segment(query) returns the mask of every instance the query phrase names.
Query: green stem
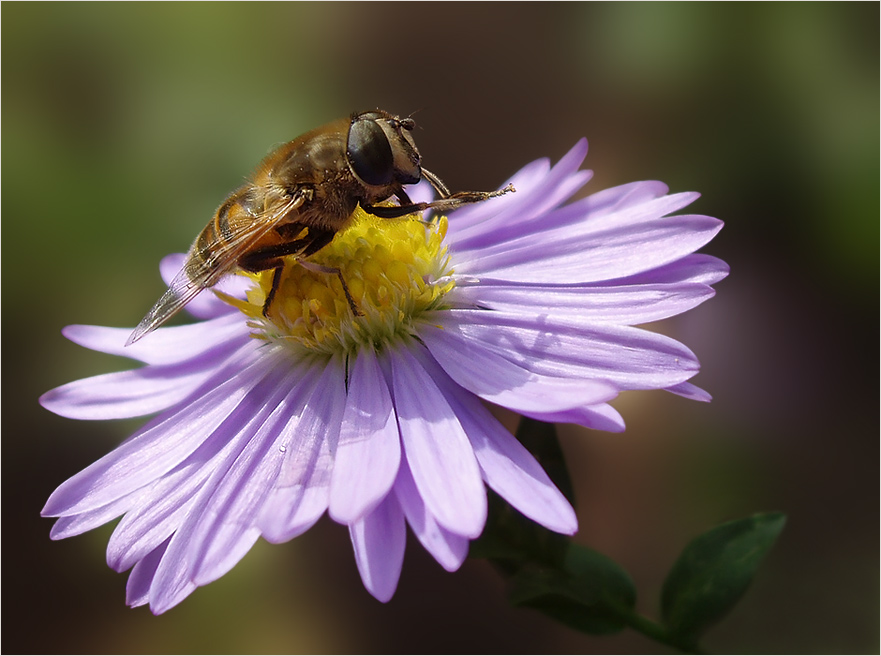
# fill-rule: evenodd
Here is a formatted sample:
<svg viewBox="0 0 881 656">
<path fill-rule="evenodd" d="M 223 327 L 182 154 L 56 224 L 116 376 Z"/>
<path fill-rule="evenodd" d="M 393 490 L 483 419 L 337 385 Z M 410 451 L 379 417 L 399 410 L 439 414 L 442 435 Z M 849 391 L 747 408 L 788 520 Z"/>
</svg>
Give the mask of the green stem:
<svg viewBox="0 0 881 656">
<path fill-rule="evenodd" d="M 642 615 L 626 609 L 619 609 L 620 617 L 630 628 L 657 642 L 664 644 L 684 653 L 693 654 L 697 654 L 704 653 L 696 643 L 683 641 L 682 638 L 670 635 L 666 628 Z"/>
</svg>

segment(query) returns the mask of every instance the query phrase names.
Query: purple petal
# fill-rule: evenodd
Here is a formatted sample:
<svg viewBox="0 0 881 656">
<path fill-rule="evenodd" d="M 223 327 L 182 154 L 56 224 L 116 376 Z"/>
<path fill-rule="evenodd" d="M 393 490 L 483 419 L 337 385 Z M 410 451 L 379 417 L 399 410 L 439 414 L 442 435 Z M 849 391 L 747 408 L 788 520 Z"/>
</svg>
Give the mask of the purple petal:
<svg viewBox="0 0 881 656">
<path fill-rule="evenodd" d="M 102 375 L 75 381 L 54 389 L 41 396 L 39 400 L 43 407 L 61 416 L 84 420 L 103 420 L 136 417 L 162 411 L 179 402 L 197 389 L 216 369 L 219 363 L 212 358 L 205 358 L 200 361 L 170 365 L 148 366 L 138 369 Z"/>
<path fill-rule="evenodd" d="M 506 216 L 499 222 L 495 213 L 467 234 L 464 230 L 451 231 L 449 240 L 455 253 L 477 250 L 483 251 L 489 246 L 523 238 L 528 235 L 540 238 L 551 229 L 561 229 L 567 226 L 583 227 L 584 222 L 597 221 L 609 215 L 625 216 L 638 211 L 640 206 L 650 206 L 649 202 L 667 195 L 668 187 L 661 182 L 650 181 L 632 183 L 601 191 L 556 210 L 535 215 L 531 211 L 526 210 L 528 221 L 524 221 L 522 216 L 512 215 Z M 686 197 L 681 196 L 670 206 L 669 212 L 688 204 L 697 195 L 690 195 Z M 487 231 L 493 232 L 492 236 L 480 236 Z M 450 226 L 451 230 L 457 221 L 451 219 Z M 462 260 L 472 259 L 470 255 L 463 255 Z M 484 204 L 476 207 L 489 209 L 489 205 Z M 466 238 L 473 232 L 476 239 Z M 461 212 L 454 215 L 457 220 Z"/>
<path fill-rule="evenodd" d="M 393 351 L 391 358 L 394 398 L 405 454 L 417 488 L 429 510 L 445 528 L 460 535 L 473 538 L 481 533 L 486 519 L 487 501 L 478 465 L 468 438 L 446 400 L 433 381 L 408 350 Z"/>
<path fill-rule="evenodd" d="M 395 592 L 402 568 L 406 535 L 404 516 L 394 495 L 389 495 L 372 511 L 349 526 L 357 566 L 366 589 L 377 599 L 382 602 L 388 602 Z"/>
<path fill-rule="evenodd" d="M 570 285 L 533 285 L 515 284 L 481 278 L 477 284 L 459 283 L 447 297 L 455 305 L 487 308 L 537 316 L 577 314 L 596 322 L 632 325 L 660 320 L 683 313 L 713 296 L 714 292 L 708 285 L 692 283 L 612 286 Z"/>
<path fill-rule="evenodd" d="M 261 406 L 260 389 L 267 363 L 265 358 L 246 366 L 242 361 L 234 361 L 211 377 L 197 393 L 181 402 L 174 410 L 155 418 L 119 447 L 61 485 L 50 497 L 43 511 L 44 516 L 72 515 L 104 506 L 154 481 L 179 464 L 216 430 L 254 414 Z"/>
<path fill-rule="evenodd" d="M 314 390 L 289 409 L 289 422 L 281 431 L 285 457 L 281 472 L 261 511 L 257 524 L 269 542 L 283 542 L 305 531 L 317 521 L 327 508 L 329 500 L 329 490 L 334 457 L 346 404 L 344 364 L 335 358 L 329 361 L 316 359 L 312 366 L 308 379 L 315 382 Z"/>
<path fill-rule="evenodd" d="M 152 332 L 136 343 L 126 347 L 125 343 L 131 333 L 131 328 L 112 328 L 97 326 L 71 325 L 61 331 L 64 336 L 75 343 L 95 351 L 136 359 L 153 365 L 173 364 L 192 359 L 202 354 L 217 349 L 231 351 L 250 340 L 249 329 L 238 312 L 209 321 L 182 326 L 164 327 Z"/>
<path fill-rule="evenodd" d="M 173 253 L 164 257 L 160 262 L 159 268 L 161 277 L 166 286 L 170 286 L 178 272 L 182 270 L 186 257 L 185 253 Z"/>
<path fill-rule="evenodd" d="M 191 581 L 198 586 L 203 586 L 220 578 L 231 570 L 246 555 L 261 536 L 261 532 L 257 527 L 230 523 L 222 523 L 216 533 L 212 533 L 210 542 L 207 546 L 208 551 L 203 554 L 191 575 Z"/>
<path fill-rule="evenodd" d="M 453 260 L 457 275 L 494 278 L 537 283 L 583 283 L 615 279 L 662 266 L 680 259 L 702 247 L 716 235 L 724 224 L 716 218 L 694 215 L 683 215 L 656 219 L 627 217 L 600 230 L 575 230 L 568 226 L 556 231 L 546 231 L 538 244 L 534 235 L 471 254 L 472 259 L 466 259 L 466 254 L 453 251 Z"/>
<path fill-rule="evenodd" d="M 601 381 L 575 379 L 536 374 L 478 343 L 464 339 L 457 333 L 427 323 L 419 329 L 420 337 L 443 368 L 458 384 L 488 401 L 520 412 L 557 410 L 593 404 L 615 398 L 618 390 L 611 384 Z"/>
<path fill-rule="evenodd" d="M 348 524 L 365 515 L 387 495 L 393 484 L 401 461 L 400 437 L 389 390 L 373 349 L 361 348 L 349 377 L 349 389 L 331 481 L 329 511 L 332 518 L 341 523 Z"/>
<path fill-rule="evenodd" d="M 271 488 L 281 460 L 277 447 L 267 444 L 268 436 L 275 434 L 287 408 L 286 398 L 296 394 L 301 371 L 288 372 L 287 378 L 278 375 L 268 381 L 260 390 L 266 393 L 263 406 L 254 417 L 245 417 L 242 425 L 231 425 L 210 435 L 188 459 L 144 491 L 150 501 L 143 501 L 119 523 L 108 544 L 108 565 L 119 570 L 126 569 L 184 525 L 187 519 L 200 514 L 207 514 L 236 526 L 253 524 L 257 507 Z M 235 546 L 227 542 L 218 547 L 221 541 L 217 536 L 227 527 L 203 526 L 191 531 L 202 537 L 213 537 L 212 547 L 228 557 L 235 553 Z M 255 464 L 255 450 L 257 472 L 250 472 L 246 466 Z M 248 478 L 242 486 L 235 485 L 244 474 Z M 222 513 L 215 510 L 222 503 L 226 503 Z M 190 539 L 187 545 L 194 550 L 194 540 Z M 208 479 L 222 475 L 221 481 Z M 203 503 L 196 507 L 200 495 Z"/>
<path fill-rule="evenodd" d="M 693 353 L 681 344 L 667 337 L 633 327 L 591 323 L 574 316 L 540 318 L 536 320 L 505 312 L 460 309 L 426 314 L 424 324 L 441 324 L 449 339 L 493 351 L 528 370 L 541 375 L 578 378 L 611 382 L 621 389 L 651 389 L 666 388 L 683 382 L 697 373 L 699 364 Z"/>
<path fill-rule="evenodd" d="M 504 213 L 508 213 L 510 208 L 516 208 L 522 206 L 522 200 L 528 191 L 537 188 L 541 188 L 542 181 L 551 169 L 549 159 L 541 158 L 530 163 L 522 168 L 509 179 L 517 191 L 495 199 L 489 202 L 466 206 L 452 214 L 449 224 L 448 237 L 452 243 L 456 242 L 458 235 L 468 228 L 475 225 L 481 225 Z"/>
<path fill-rule="evenodd" d="M 627 285 L 697 283 L 711 285 L 725 278 L 729 273 L 729 266 L 723 261 L 710 255 L 695 253 L 669 264 L 633 275 L 597 284 Z"/>
<path fill-rule="evenodd" d="M 139 607 L 150 602 L 150 588 L 157 569 L 167 549 L 167 542 L 158 547 L 136 564 L 129 577 L 126 590 L 126 603 L 131 607 Z"/>
<path fill-rule="evenodd" d="M 580 425 L 588 428 L 610 432 L 623 432 L 625 428 L 624 420 L 614 408 L 607 404 L 598 404 L 596 405 L 551 412 L 532 412 L 524 414 L 537 420 L 552 423 L 568 423 Z"/>
<path fill-rule="evenodd" d="M 182 535 L 177 531 L 171 538 L 167 548 L 154 572 L 148 595 L 151 609 L 154 614 L 161 614 L 180 603 L 195 590 L 197 586 L 190 578 L 190 573 L 192 566 L 192 555 L 182 551 L 186 545 L 181 546 Z"/>
<path fill-rule="evenodd" d="M 712 401 L 712 396 L 704 390 L 688 382 L 677 385 L 665 389 L 670 392 L 688 399 L 703 402 L 708 402 Z"/>
<path fill-rule="evenodd" d="M 271 487 L 281 459 L 276 446 L 267 443 L 284 417 L 288 397 L 296 394 L 302 371 L 280 369 L 258 390 L 265 393 L 264 404 L 255 415 L 246 416 L 240 424 L 228 424 L 213 433 L 178 467 L 164 476 L 146 491 L 150 501 L 142 503 L 123 518 L 112 535 L 108 545 L 108 564 L 115 569 L 125 569 L 195 517 L 202 515 L 203 526 L 187 529 L 203 538 L 211 537 L 214 541 L 205 548 L 223 551 L 223 558 L 231 558 L 239 551 L 225 526 L 205 526 L 207 515 L 217 518 L 245 531 L 254 524 L 257 508 Z M 244 485 L 236 486 L 244 468 L 247 479 Z M 243 541 L 243 545 L 255 536 L 235 535 Z M 196 547 L 197 537 L 186 542 L 193 551 Z M 255 451 L 257 472 L 251 474 L 247 467 L 255 463 Z M 224 532 L 226 542 L 221 545 L 217 536 Z M 216 511 L 219 504 L 225 504 L 222 512 Z"/>
<path fill-rule="evenodd" d="M 138 507 L 144 497 L 144 493 L 141 489 L 102 507 L 78 514 L 59 518 L 54 524 L 50 532 L 50 539 L 59 540 L 78 535 L 103 525 L 124 514 L 134 507 Z"/>
<path fill-rule="evenodd" d="M 197 571 L 214 539 L 218 538 L 217 534 L 205 529 L 203 524 L 208 523 L 215 517 L 212 501 L 216 498 L 217 489 L 222 486 L 230 470 L 253 435 L 253 426 L 247 426 L 242 433 L 231 438 L 227 447 L 221 453 L 208 479 L 202 488 L 196 491 L 196 497 L 184 516 L 182 523 L 172 535 L 166 553 L 158 567 L 151 588 L 151 606 L 156 613 L 161 613 L 176 605 L 192 592 L 193 586 L 202 584 L 196 578 Z M 218 568 L 228 565 L 224 572 L 238 561 L 259 537 L 259 530 L 244 525 L 235 537 L 219 536 L 231 549 L 223 554 L 221 563 L 214 563 Z"/>
<path fill-rule="evenodd" d="M 544 228 L 537 225 L 544 224 L 549 212 L 576 193 L 592 176 L 591 171 L 577 171 L 587 152 L 587 140 L 581 139 L 537 184 L 520 186 L 514 181 L 516 192 L 469 209 L 472 217 L 486 215 L 478 224 L 466 214 L 465 219 L 461 217 L 465 210 L 456 215 L 456 221 L 451 223 L 450 243 L 458 250 L 483 249 L 510 238 L 511 234 L 521 234 Z M 501 202 L 509 198 L 508 203 Z"/>
<path fill-rule="evenodd" d="M 261 533 L 256 527 L 259 514 L 285 462 L 287 449 L 282 447 L 288 436 L 281 431 L 287 423 L 291 405 L 296 405 L 291 389 L 297 386 L 299 375 L 289 375 L 282 381 L 277 395 L 267 398 L 265 407 L 253 422 L 256 429 L 214 490 L 199 521 L 193 529 L 193 534 L 199 536 L 191 546 L 194 550 L 202 541 L 201 558 L 193 574 L 194 583 L 203 585 L 222 576 L 248 551 Z"/>
<path fill-rule="evenodd" d="M 578 171 L 579 167 L 587 154 L 587 139 L 582 139 L 551 169 L 538 179 L 528 180 L 521 184 L 517 177 L 510 180 L 517 192 L 461 210 L 454 215 L 455 219 L 450 222 L 450 243 L 463 250 L 481 249 L 508 239 L 529 230 L 527 226 L 543 223 L 548 213 L 570 197 L 588 182 L 593 174 L 589 171 Z"/>
<path fill-rule="evenodd" d="M 533 456 L 510 434 L 473 395 L 460 388 L 435 365 L 423 358 L 423 362 L 435 382 L 439 385 L 469 437 L 487 484 L 526 516 L 554 531 L 573 535 L 577 529 L 577 519 L 571 504 L 556 487 Z"/>
<path fill-rule="evenodd" d="M 186 310 L 195 317 L 202 320 L 215 318 L 236 311 L 233 307 L 225 302 L 209 291 L 203 291 L 186 305 Z M 249 278 L 239 275 L 229 275 L 224 277 L 210 290 L 224 293 L 235 298 L 244 298 L 247 290 L 255 284 Z M 167 256 L 160 261 L 160 273 L 166 285 L 170 285 L 175 276 L 183 267 L 186 255 L 180 253 L 176 253 Z"/>
<path fill-rule="evenodd" d="M 418 490 L 405 459 L 401 465 L 395 485 L 395 493 L 413 532 L 422 545 L 444 569 L 451 572 L 459 569 L 467 556 L 469 540 L 449 531 L 439 524 L 426 507 Z"/>
<path fill-rule="evenodd" d="M 207 568 L 225 573 L 247 552 L 259 536 L 259 531 L 253 525 L 255 517 L 240 523 L 235 522 L 242 517 L 231 507 L 238 498 L 235 493 L 239 491 L 238 479 L 253 461 L 249 457 L 254 450 L 259 452 L 264 443 L 260 432 L 270 412 L 276 411 L 280 400 L 286 395 L 293 376 L 287 376 L 277 375 L 267 377 L 256 389 L 264 403 L 262 407 L 249 414 L 243 422 L 226 422 L 226 440 L 209 466 L 202 468 L 210 473 L 204 484 L 196 490 L 194 500 L 183 516 L 180 526 L 175 529 L 151 584 L 150 599 L 154 612 L 161 613 L 177 604 L 192 592 L 194 584 L 199 585 L 199 566 L 208 563 Z M 221 532 L 211 521 L 225 510 L 231 510 L 230 519 L 232 526 L 224 524 Z M 248 492 L 260 491 L 272 484 L 255 479 L 255 485 Z M 220 557 L 210 549 L 218 539 L 222 542 Z M 145 539 L 134 545 L 135 551 L 145 549 Z M 192 490 L 191 481 L 184 479 L 184 486 Z M 180 505 L 170 511 L 172 515 L 184 507 Z"/>
<path fill-rule="evenodd" d="M 171 537 L 184 522 L 194 505 L 198 494 L 215 468 L 216 454 L 200 467 L 198 462 L 190 462 L 165 476 L 147 489 L 146 499 L 131 511 L 127 513 L 117 525 L 107 544 L 107 563 L 115 571 L 125 571 Z"/>
<path fill-rule="evenodd" d="M 619 214 L 625 212 L 631 208 L 643 205 L 651 201 L 667 195 L 669 190 L 667 185 L 659 181 L 637 181 L 613 187 L 596 192 L 586 198 L 585 213 L 592 219 L 613 214 Z"/>
<path fill-rule="evenodd" d="M 408 195 L 414 203 L 427 202 L 431 202 L 435 197 L 435 193 L 429 182 L 423 178 L 419 183 L 408 187 L 406 190 Z"/>
</svg>

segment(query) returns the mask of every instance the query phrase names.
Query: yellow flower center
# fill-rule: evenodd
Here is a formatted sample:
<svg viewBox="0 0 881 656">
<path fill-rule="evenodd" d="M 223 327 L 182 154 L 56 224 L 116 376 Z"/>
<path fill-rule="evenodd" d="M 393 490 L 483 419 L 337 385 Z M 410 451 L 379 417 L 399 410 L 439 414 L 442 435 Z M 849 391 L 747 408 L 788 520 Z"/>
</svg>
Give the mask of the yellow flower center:
<svg viewBox="0 0 881 656">
<path fill-rule="evenodd" d="M 354 315 L 338 275 L 305 269 L 294 257 L 287 258 L 276 294 L 265 317 L 262 308 L 271 289 L 274 270 L 254 274 L 242 273 L 257 281 L 244 300 L 222 297 L 247 315 L 255 337 L 288 345 L 296 350 L 314 353 L 348 353 L 368 345 L 379 348 L 386 343 L 415 333 L 414 323 L 422 313 L 443 307 L 443 296 L 455 287 L 444 240 L 448 220 L 442 216 L 427 224 L 419 215 L 409 215 L 400 219 L 382 219 L 369 214 L 358 207 L 347 227 L 338 233 L 330 244 L 308 258 L 309 262 L 339 270 L 360 315 Z"/>
</svg>

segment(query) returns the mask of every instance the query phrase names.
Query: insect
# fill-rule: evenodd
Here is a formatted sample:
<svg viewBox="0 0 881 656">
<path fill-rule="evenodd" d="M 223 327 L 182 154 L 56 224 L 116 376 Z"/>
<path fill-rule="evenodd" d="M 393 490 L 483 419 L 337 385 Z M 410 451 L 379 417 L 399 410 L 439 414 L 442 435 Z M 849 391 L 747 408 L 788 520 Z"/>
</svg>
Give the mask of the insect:
<svg viewBox="0 0 881 656">
<path fill-rule="evenodd" d="M 311 131 L 277 148 L 264 159 L 247 183 L 232 193 L 218 209 L 210 223 L 201 231 L 187 254 L 182 270 L 176 275 L 165 292 L 132 333 L 125 345 L 134 343 L 169 319 L 204 289 L 209 288 L 238 267 L 248 272 L 274 271 L 271 288 L 263 306 L 263 315 L 267 315 L 280 282 L 286 256 L 295 256 L 298 264 L 312 270 L 338 276 L 354 315 L 360 314 L 340 270 L 306 260 L 331 242 L 336 233 L 345 227 L 357 206 L 381 218 L 396 218 L 428 209 L 445 212 L 515 191 L 511 185 L 495 192 L 451 192 L 437 176 L 421 166 L 421 156 L 411 136 L 416 122 L 377 109 L 358 113 Z M 438 201 L 413 203 L 404 190 L 404 185 L 417 183 L 424 177 L 439 195 Z M 397 198 L 397 206 L 376 205 L 393 197 Z"/>
</svg>

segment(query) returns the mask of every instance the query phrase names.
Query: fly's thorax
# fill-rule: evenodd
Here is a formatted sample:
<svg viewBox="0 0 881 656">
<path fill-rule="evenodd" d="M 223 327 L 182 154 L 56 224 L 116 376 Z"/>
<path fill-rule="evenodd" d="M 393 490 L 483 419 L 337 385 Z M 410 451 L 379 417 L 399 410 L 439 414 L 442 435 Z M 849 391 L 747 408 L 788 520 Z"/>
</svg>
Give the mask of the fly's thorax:
<svg viewBox="0 0 881 656">
<path fill-rule="evenodd" d="M 444 307 L 444 297 L 454 286 L 446 247 L 443 242 L 447 225 L 445 216 L 431 223 L 424 223 L 418 214 L 398 219 L 383 219 L 370 215 L 358 208 L 345 229 L 338 232 L 333 241 L 308 259 L 309 268 L 305 267 L 294 257 L 287 257 L 274 298 L 264 315 L 264 303 L 272 287 L 274 271 L 247 274 L 256 282 L 244 301 L 223 297 L 247 316 L 254 337 L 287 347 L 298 353 L 349 353 L 368 345 L 376 348 L 414 334 L 416 325 L 424 313 Z M 350 293 L 357 315 L 346 297 L 343 280 Z"/>
</svg>

